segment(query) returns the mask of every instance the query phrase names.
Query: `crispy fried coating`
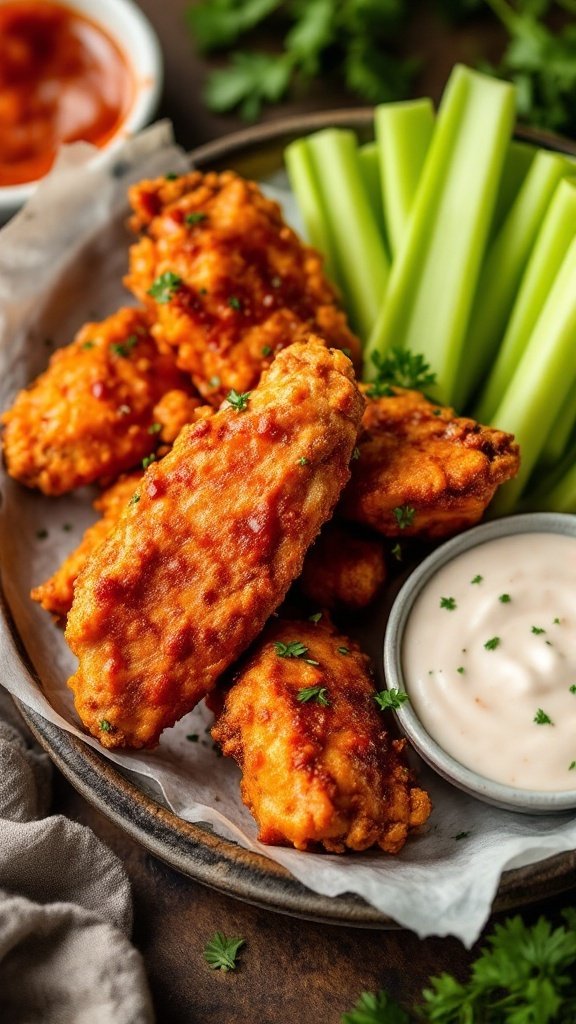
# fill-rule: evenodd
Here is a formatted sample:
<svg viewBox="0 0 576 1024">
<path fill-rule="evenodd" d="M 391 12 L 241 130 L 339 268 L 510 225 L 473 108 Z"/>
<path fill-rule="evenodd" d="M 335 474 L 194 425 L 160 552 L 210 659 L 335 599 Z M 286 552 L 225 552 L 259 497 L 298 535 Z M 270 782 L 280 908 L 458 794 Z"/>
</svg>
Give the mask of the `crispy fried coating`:
<svg viewBox="0 0 576 1024">
<path fill-rule="evenodd" d="M 100 323 L 87 323 L 72 343 L 54 353 L 47 369 L 29 388 L 19 393 L 12 408 L 1 417 L 5 427 L 3 440 L 4 454 L 9 474 L 27 486 L 38 488 L 48 495 L 59 495 L 81 486 L 113 478 L 136 465 L 157 446 L 158 438 L 150 429 L 153 422 L 153 408 L 164 393 L 174 388 L 191 389 L 177 368 L 172 353 L 161 354 L 149 331 L 147 314 L 141 310 L 125 307 Z"/>
<path fill-rule="evenodd" d="M 222 174 L 193 172 L 171 182 L 165 178 L 140 182 L 129 190 L 133 209 L 132 228 L 145 233 L 130 251 L 130 271 L 124 282 L 142 302 L 150 304 L 157 322 L 153 329 L 156 338 L 176 350 L 179 367 L 190 373 L 198 389 L 210 403 L 218 406 L 232 388 L 241 393 L 252 389 L 278 352 L 310 331 L 319 333 L 330 347 L 348 348 L 357 366 L 360 359 L 360 344 L 347 325 L 345 314 L 337 305 L 335 292 L 324 276 L 321 255 L 303 243 L 283 221 L 278 204 L 264 197 L 256 184 L 227 171 Z"/>
<path fill-rule="evenodd" d="M 375 691 L 367 658 L 353 641 L 341 635 L 324 619 L 317 623 L 282 620 L 271 622 L 236 675 L 212 734 L 226 756 L 234 757 L 242 769 L 241 796 L 259 825 L 259 841 L 274 845 L 292 845 L 303 851 L 321 844 L 329 852 L 361 851 L 377 845 L 387 853 L 399 853 L 411 830 L 427 821 L 431 807 L 427 793 L 416 787 L 404 755 L 405 739 L 393 739 L 386 730 L 386 720 L 373 701 Z M 281 652 L 297 641 L 307 649 L 301 656 L 284 657 Z M 315 688 L 316 697 L 303 701 L 308 689 Z"/>
<path fill-rule="evenodd" d="M 214 412 L 213 406 L 203 406 L 198 398 L 182 390 L 175 390 L 165 393 L 154 408 L 153 413 L 154 422 L 160 424 L 159 439 L 166 444 L 173 444 L 181 429 L 186 425 L 210 415 Z"/>
<path fill-rule="evenodd" d="M 307 555 L 299 582 L 301 593 L 320 608 L 335 610 L 341 608 L 359 610 L 369 605 L 376 597 L 386 579 L 386 566 L 382 541 L 376 536 L 360 535 L 351 527 L 332 520 L 323 529 Z"/>
<path fill-rule="evenodd" d="M 47 610 L 59 618 L 65 619 L 72 604 L 75 582 L 88 560 L 113 529 L 137 487 L 143 473 L 139 471 L 121 476 L 112 486 L 102 492 L 93 503 L 93 507 L 103 515 L 86 530 L 79 546 L 71 552 L 54 574 L 48 580 L 31 591 L 31 597 Z"/>
<path fill-rule="evenodd" d="M 79 657 L 79 670 L 69 681 L 82 722 L 106 746 L 154 746 L 163 730 L 192 708 L 214 685 L 218 677 L 253 640 L 301 570 L 305 552 L 330 514 L 349 475 L 349 463 L 364 405 L 348 357 L 313 339 L 283 350 L 242 410 L 230 406 L 182 430 L 172 451 L 160 462 L 151 465 L 114 531 L 78 579 L 66 633 L 71 648 Z"/>
<path fill-rule="evenodd" d="M 408 536 L 439 538 L 453 534 L 478 522 L 498 487 L 517 473 L 519 466 L 519 448 L 511 435 L 456 415 L 452 409 L 438 406 L 427 399 L 419 391 L 396 389 L 392 396 L 368 400 L 358 444 L 359 456 L 353 463 L 352 478 L 343 495 L 339 510 L 343 517 L 357 523 L 368 525 L 387 537 Z"/>
</svg>

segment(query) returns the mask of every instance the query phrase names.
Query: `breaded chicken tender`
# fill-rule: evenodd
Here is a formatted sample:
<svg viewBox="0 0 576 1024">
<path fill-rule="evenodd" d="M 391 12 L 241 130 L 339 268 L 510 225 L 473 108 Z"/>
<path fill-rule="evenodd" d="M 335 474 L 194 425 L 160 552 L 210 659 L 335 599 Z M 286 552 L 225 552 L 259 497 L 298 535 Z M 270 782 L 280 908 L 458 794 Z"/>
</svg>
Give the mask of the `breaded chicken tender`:
<svg viewBox="0 0 576 1024">
<path fill-rule="evenodd" d="M 125 307 L 100 323 L 87 323 L 72 343 L 54 353 L 47 369 L 29 388 L 20 392 L 13 406 L 1 417 L 5 427 L 3 439 L 4 456 L 9 474 L 27 486 L 37 488 L 49 495 L 60 495 L 83 485 L 114 478 L 137 464 L 155 449 L 158 439 L 153 427 L 153 409 L 163 394 L 175 388 L 191 390 L 170 352 L 161 354 L 149 331 L 147 314 L 141 310 Z"/>
<path fill-rule="evenodd" d="M 312 339 L 282 351 L 252 396 L 182 430 L 172 451 L 162 461 L 150 465 L 116 528 L 78 578 L 65 636 L 79 660 L 79 669 L 69 682 L 82 723 L 108 747 L 149 747 L 157 744 L 161 731 L 187 712 L 214 686 L 219 676 L 251 644 L 302 568 L 305 552 L 330 514 L 349 475 L 349 464 L 364 405 L 349 359 L 339 351 L 329 351 L 321 341 Z"/>
<path fill-rule="evenodd" d="M 499 486 L 517 474 L 520 460 L 519 449 L 512 435 L 455 415 L 453 409 L 437 406 L 418 391 L 395 389 L 394 395 L 368 400 L 358 441 L 359 457 L 353 462 L 352 478 L 343 495 L 338 512 L 346 519 L 369 526 L 387 537 L 408 536 L 439 538 L 453 534 L 478 522 Z"/>
<path fill-rule="evenodd" d="M 322 530 L 306 557 L 299 585 L 301 593 L 320 608 L 334 610 L 340 608 L 359 610 L 369 605 L 375 598 L 385 582 L 386 570 L 383 543 L 378 537 L 367 534 L 361 536 L 350 526 L 331 520 Z"/>
<path fill-rule="evenodd" d="M 101 517 L 86 530 L 80 544 L 65 560 L 55 573 L 48 580 L 31 591 L 31 597 L 58 618 L 65 619 L 72 604 L 75 581 L 89 559 L 99 546 L 110 534 L 135 491 L 143 474 L 139 471 L 121 476 L 111 487 L 102 492 L 93 503 L 93 507 L 102 513 Z"/>
<path fill-rule="evenodd" d="M 157 322 L 152 330 L 157 340 L 176 350 L 179 367 L 191 374 L 196 387 L 211 404 L 219 405 L 233 388 L 240 393 L 251 390 L 279 351 L 311 331 L 319 333 L 329 346 L 348 349 L 357 366 L 360 359 L 359 341 L 349 330 L 344 312 L 338 307 L 335 293 L 324 274 L 321 255 L 303 243 L 283 221 L 278 203 L 264 197 L 256 184 L 229 172 L 203 174 L 196 171 L 172 181 L 165 178 L 140 182 L 129 190 L 134 213 L 131 224 L 135 231 L 143 231 L 143 236 L 130 250 L 130 271 L 124 282 L 141 301 L 148 303 Z"/>
<path fill-rule="evenodd" d="M 377 845 L 387 853 L 399 853 L 411 830 L 427 821 L 431 808 L 428 794 L 416 787 L 404 754 L 406 741 L 389 736 L 386 719 L 374 701 L 375 689 L 370 673 L 368 659 L 350 639 L 339 634 L 324 618 L 318 623 L 279 620 L 271 622 L 237 673 L 211 734 L 226 756 L 234 757 L 242 769 L 241 794 L 259 826 L 259 841 L 274 845 L 292 845 L 302 851 L 322 846 L 330 852 L 361 851 Z"/>
<path fill-rule="evenodd" d="M 174 390 L 166 393 L 160 400 L 153 410 L 154 422 L 159 425 L 159 439 L 166 444 L 173 444 L 181 429 L 186 425 L 213 414 L 214 410 L 212 406 L 203 406 L 198 398 L 181 390 Z"/>
</svg>

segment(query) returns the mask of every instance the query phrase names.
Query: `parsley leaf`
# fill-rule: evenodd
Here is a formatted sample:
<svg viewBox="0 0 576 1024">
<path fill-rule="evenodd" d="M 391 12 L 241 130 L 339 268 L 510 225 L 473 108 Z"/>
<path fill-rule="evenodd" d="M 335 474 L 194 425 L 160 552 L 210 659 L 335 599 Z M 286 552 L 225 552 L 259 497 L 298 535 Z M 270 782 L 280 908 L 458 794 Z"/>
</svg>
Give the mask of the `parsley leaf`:
<svg viewBox="0 0 576 1024">
<path fill-rule="evenodd" d="M 297 694 L 297 699 L 299 703 L 303 703 L 314 702 L 324 707 L 330 706 L 330 702 L 328 698 L 328 692 L 326 687 L 319 685 L 309 687 L 300 689 Z"/>
<path fill-rule="evenodd" d="M 538 708 L 533 720 L 535 723 L 540 725 L 545 724 L 554 724 L 548 714 L 540 708 Z"/>
<path fill-rule="evenodd" d="M 292 75 L 293 63 L 289 54 L 279 56 L 255 52 L 236 52 L 231 55 L 229 66 L 216 70 L 210 75 L 203 95 L 209 108 L 219 114 L 239 106 L 240 116 L 247 120 L 255 120 L 259 115 L 264 103 L 276 103 L 284 96 L 288 89 Z"/>
<path fill-rule="evenodd" d="M 221 932 L 216 932 L 212 939 L 206 945 L 204 951 L 204 958 L 211 968 L 224 971 L 234 970 L 237 966 L 236 962 L 239 949 L 245 944 L 245 939 L 238 937 L 227 937 Z"/>
<path fill-rule="evenodd" d="M 401 505 L 403 506 L 398 506 L 393 509 L 393 514 L 397 524 L 400 529 L 405 529 L 412 525 L 416 512 L 416 511 L 411 505 Z"/>
<path fill-rule="evenodd" d="M 308 652 L 308 648 L 300 641 L 291 641 L 286 644 L 280 641 L 275 641 L 274 646 L 277 656 L 283 658 L 303 658 L 306 663 L 317 666 L 319 662 L 303 657 Z"/>
<path fill-rule="evenodd" d="M 167 271 L 154 280 L 147 293 L 154 298 L 160 304 L 167 304 L 182 285 L 182 279 L 176 274 L 171 271 Z"/>
<path fill-rule="evenodd" d="M 411 1024 L 411 1019 L 385 991 L 381 991 L 375 994 L 368 992 L 362 993 L 351 1012 L 343 1014 L 340 1024 Z"/>
<path fill-rule="evenodd" d="M 138 343 L 138 337 L 135 335 L 131 335 L 123 343 L 112 343 L 110 346 L 110 350 L 116 355 L 123 358 L 127 358 L 132 350 Z"/>
<path fill-rule="evenodd" d="M 372 359 L 377 371 L 377 375 L 367 392 L 369 397 L 384 397 L 394 394 L 393 387 L 421 390 L 436 383 L 436 374 L 432 372 L 429 365 L 421 354 L 415 354 L 407 349 L 394 348 L 383 355 L 378 352 L 373 353 Z"/>
<path fill-rule="evenodd" d="M 389 690 L 386 689 L 374 694 L 374 699 L 380 710 L 398 709 L 409 700 L 408 694 L 393 688 Z"/>
<path fill-rule="evenodd" d="M 189 213 L 185 215 L 185 223 L 188 225 L 193 226 L 203 222 L 203 221 L 207 219 L 207 214 L 199 211 L 195 211 Z"/>
<path fill-rule="evenodd" d="M 455 598 L 451 597 L 440 597 L 440 608 L 448 610 L 454 610 L 457 608 L 457 604 Z"/>
<path fill-rule="evenodd" d="M 492 651 L 496 649 L 500 644 L 500 638 L 496 636 L 490 639 L 484 643 L 484 648 L 487 650 Z"/>
<path fill-rule="evenodd" d="M 251 392 L 239 393 L 234 389 L 232 389 L 228 394 L 226 399 L 230 406 L 236 410 L 239 413 L 247 410 L 249 400 L 251 396 Z"/>
</svg>

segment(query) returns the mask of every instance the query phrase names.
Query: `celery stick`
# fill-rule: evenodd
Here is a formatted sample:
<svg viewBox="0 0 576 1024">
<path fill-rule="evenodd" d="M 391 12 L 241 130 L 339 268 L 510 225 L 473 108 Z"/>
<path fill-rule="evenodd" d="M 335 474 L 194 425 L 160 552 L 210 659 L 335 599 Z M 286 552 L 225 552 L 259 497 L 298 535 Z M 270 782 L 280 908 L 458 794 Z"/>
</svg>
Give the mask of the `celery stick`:
<svg viewBox="0 0 576 1024">
<path fill-rule="evenodd" d="M 490 246 L 482 268 L 462 352 L 462 360 L 459 368 L 455 402 L 459 408 L 463 408 L 473 392 L 478 386 L 491 363 L 505 332 L 507 322 L 519 284 L 544 216 L 558 183 L 570 170 L 569 162 L 560 154 L 540 151 L 535 158 L 522 187 L 505 220 L 500 231 Z"/>
<path fill-rule="evenodd" d="M 573 444 L 560 466 L 543 479 L 539 480 L 537 489 L 521 504 L 526 511 L 543 510 L 557 512 L 576 513 L 576 444 Z"/>
<path fill-rule="evenodd" d="M 375 142 L 371 142 L 360 147 L 358 151 L 361 172 L 365 188 L 371 207 L 375 222 L 383 238 L 386 239 L 380 177 L 380 165 L 378 148 Z"/>
<path fill-rule="evenodd" d="M 505 392 L 519 362 L 531 332 L 540 314 L 556 275 L 576 232 L 576 178 L 562 180 L 557 188 L 543 222 L 522 280 L 506 331 L 495 362 L 473 415 L 482 422 L 495 423 L 495 412 Z"/>
<path fill-rule="evenodd" d="M 308 242 L 322 253 L 327 276 L 336 284 L 340 285 L 337 269 L 334 248 L 318 182 L 314 173 L 307 139 L 298 139 L 286 148 L 284 154 L 285 163 L 291 187 L 305 226 Z"/>
<path fill-rule="evenodd" d="M 553 424 L 542 451 L 540 461 L 545 466 L 556 466 L 565 455 L 576 424 L 576 393 L 570 393 L 558 410 Z"/>
<path fill-rule="evenodd" d="M 495 514 L 505 514 L 511 511 L 524 489 L 544 445 L 560 405 L 565 401 L 576 381 L 576 361 L 574 357 L 574 344 L 576 337 L 576 239 L 574 239 L 565 257 L 512 379 L 494 415 L 494 420 L 500 428 L 514 434 L 520 446 L 521 462 L 520 470 L 516 478 L 502 487 L 496 497 L 493 508 Z"/>
<path fill-rule="evenodd" d="M 501 227 L 523 183 L 538 149 L 534 145 L 514 140 L 509 145 L 504 162 L 493 218 L 490 235 L 491 239 L 495 236 Z"/>
<path fill-rule="evenodd" d="M 361 174 L 357 142 L 354 133 L 347 130 L 327 129 L 310 136 L 307 140 L 310 150 L 313 172 L 318 182 L 334 248 L 339 279 L 346 308 L 353 326 L 364 341 L 372 328 L 385 291 L 389 270 L 389 263 L 382 237 L 376 226 Z"/>
<path fill-rule="evenodd" d="M 404 236 L 422 170 L 434 129 L 434 109 L 430 99 L 417 100 L 384 104 L 375 109 L 375 131 L 381 170 L 381 185 L 387 235 L 393 257 L 398 250 Z"/>
<path fill-rule="evenodd" d="M 368 344 L 368 355 L 385 351 L 391 346 L 406 347 L 423 355 L 437 375 L 437 398 L 449 403 L 454 392 L 462 345 L 492 217 L 504 158 L 509 141 L 514 115 L 515 93 L 511 85 L 472 71 L 462 66 L 455 66 L 444 94 L 403 243 L 395 258 L 384 303 Z M 368 372 L 373 376 L 373 368 L 368 364 Z"/>
</svg>

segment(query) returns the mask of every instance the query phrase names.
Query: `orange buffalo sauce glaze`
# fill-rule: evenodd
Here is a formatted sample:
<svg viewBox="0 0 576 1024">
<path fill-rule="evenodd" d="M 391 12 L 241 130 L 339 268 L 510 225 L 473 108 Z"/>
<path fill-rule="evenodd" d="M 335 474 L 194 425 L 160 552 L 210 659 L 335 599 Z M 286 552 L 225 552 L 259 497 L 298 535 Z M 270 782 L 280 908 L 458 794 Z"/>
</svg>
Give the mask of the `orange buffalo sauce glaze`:
<svg viewBox="0 0 576 1024">
<path fill-rule="evenodd" d="M 52 165 L 59 143 L 83 139 L 101 147 L 116 133 L 130 106 L 134 91 L 134 79 L 128 60 L 102 28 L 77 12 L 50 0 L 16 0 L 4 3 L 0 2 L 0 186 L 14 185 L 32 181 L 44 175 Z"/>
</svg>

